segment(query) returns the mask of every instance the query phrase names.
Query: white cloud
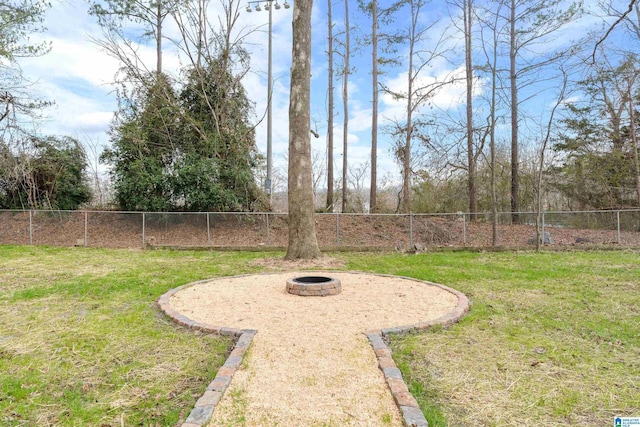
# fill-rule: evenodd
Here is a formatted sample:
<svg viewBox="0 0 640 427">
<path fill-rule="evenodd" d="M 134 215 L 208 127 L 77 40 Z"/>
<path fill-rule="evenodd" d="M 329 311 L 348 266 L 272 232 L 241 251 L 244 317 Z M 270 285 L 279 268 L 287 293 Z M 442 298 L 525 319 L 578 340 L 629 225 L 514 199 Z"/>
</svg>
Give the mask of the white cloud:
<svg viewBox="0 0 640 427">
<path fill-rule="evenodd" d="M 372 120 L 372 108 L 362 108 L 359 105 L 354 108 L 350 114 L 349 126 L 352 131 L 357 132 L 370 132 L 371 128 Z"/>
<path fill-rule="evenodd" d="M 59 135 L 86 136 L 94 140 L 107 141 L 106 133 L 116 106 L 113 97 L 106 93 L 99 90 L 92 91 L 90 96 L 81 96 L 61 86 L 51 83 L 44 83 L 39 86 L 45 99 L 55 99 L 55 105 L 44 112 L 48 118 L 44 123 L 42 131 Z"/>
<path fill-rule="evenodd" d="M 414 90 L 417 98 L 422 93 L 427 93 L 433 89 L 433 94 L 429 98 L 417 111 L 418 114 L 431 106 L 444 110 L 452 109 L 465 102 L 466 85 L 462 79 L 464 76 L 464 70 L 461 66 L 455 69 L 447 69 L 441 70 L 439 74 L 433 75 L 424 74 L 418 76 L 414 82 Z M 390 93 L 382 93 L 381 98 L 382 114 L 389 119 L 400 120 L 406 116 L 406 99 L 395 99 Z M 385 82 L 388 88 L 395 93 L 401 94 L 406 96 L 407 88 L 407 72 L 398 74 Z M 438 86 L 446 82 L 450 82 L 439 87 Z M 424 88 L 421 92 L 418 88 Z"/>
<path fill-rule="evenodd" d="M 36 77 L 49 79 L 63 77 L 69 79 L 80 78 L 96 86 L 108 84 L 113 81 L 118 65 L 117 61 L 101 52 L 98 47 L 83 40 L 52 39 L 52 51 L 47 55 L 41 58 L 35 58 L 24 62 L 30 73 Z"/>
</svg>

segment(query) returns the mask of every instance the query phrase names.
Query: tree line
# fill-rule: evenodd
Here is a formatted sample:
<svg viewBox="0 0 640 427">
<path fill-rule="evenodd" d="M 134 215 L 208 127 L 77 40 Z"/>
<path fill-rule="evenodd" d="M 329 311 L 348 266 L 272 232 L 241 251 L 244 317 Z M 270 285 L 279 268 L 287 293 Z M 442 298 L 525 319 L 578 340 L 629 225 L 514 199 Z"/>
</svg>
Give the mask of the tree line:
<svg viewBox="0 0 640 427">
<path fill-rule="evenodd" d="M 249 122 L 253 107 L 242 85 L 242 79 L 249 70 L 248 54 L 239 43 L 231 38 L 239 13 L 239 1 L 222 1 L 222 16 L 214 17 L 211 22 L 206 12 L 211 2 L 207 0 L 185 2 L 167 1 L 108 0 L 89 3 L 89 13 L 97 19 L 104 33 L 93 38 L 93 42 L 110 55 L 118 59 L 120 66 L 115 83 L 118 105 L 109 131 L 110 145 L 100 156 L 100 161 L 108 166 L 117 207 L 126 210 L 242 211 L 263 209 L 265 198 L 256 185 L 255 172 L 261 157 L 256 150 L 254 126 Z M 20 86 L 25 80 L 16 74 L 13 81 L 2 79 L 10 89 L 2 99 L 6 107 L 6 122 L 3 117 L 2 159 L 0 185 L 0 207 L 73 209 L 89 201 L 86 172 L 86 156 L 77 140 L 70 138 L 40 137 L 24 123 L 28 114 L 37 115 L 46 104 L 19 100 Z M 3 2 L 2 50 L 3 57 L 16 71 L 20 68 L 14 58 L 17 54 L 38 55 L 47 53 L 47 46 L 29 46 L 25 40 L 30 32 L 39 30 L 47 4 L 36 0 Z M 75 204 L 63 203 L 64 175 L 38 180 L 38 169 L 29 166 L 46 161 L 52 173 L 71 170 L 58 160 L 64 156 L 75 156 L 76 184 L 83 187 L 83 197 L 75 197 Z M 172 41 L 188 61 L 177 77 L 164 72 L 162 57 L 166 38 L 162 32 L 170 19 L 178 27 L 181 39 Z M 137 51 L 138 44 L 153 40 L 156 47 L 156 66 L 151 70 L 146 68 Z M 38 200 L 21 195 L 32 193 L 44 193 Z M 14 172 L 19 168 L 28 178 L 18 177 Z M 45 143 L 48 155 L 38 155 Z M 54 148 L 59 150 L 58 157 L 49 155 Z"/>
<path fill-rule="evenodd" d="M 29 35 L 37 31 L 43 31 L 42 18 L 47 6 L 45 2 L 18 1 L 0 1 L 0 208 L 14 208 L 75 209 L 90 199 L 90 188 L 85 179 L 84 170 L 86 166 L 84 150 L 78 141 L 73 138 L 33 134 L 22 124 L 26 120 L 39 118 L 43 109 L 52 102 L 34 97 L 29 89 L 30 83 L 24 77 L 18 62 L 20 58 L 45 55 L 51 47 L 46 43 L 35 44 L 29 42 Z"/>
<path fill-rule="evenodd" d="M 380 130 L 394 140 L 392 152 L 402 173 L 395 212 L 465 212 L 496 211 L 512 212 L 512 221 L 518 222 L 518 212 L 545 209 L 612 209 L 640 207 L 640 171 L 636 144 L 637 50 L 640 34 L 640 10 L 635 2 L 602 2 L 597 5 L 559 0 L 534 1 L 526 0 L 453 0 L 445 2 L 423 0 L 359 1 L 360 8 L 371 20 L 371 30 L 363 37 L 372 54 L 372 111 L 376 111 L 380 93 L 404 104 L 404 113 L 385 118 Z M 389 210 L 376 202 L 376 154 L 379 114 L 372 114 L 370 212 Z M 460 99 L 452 99 L 458 106 L 444 106 L 437 98 L 453 88 L 460 88 Z M 386 72 L 404 70 L 405 83 L 392 86 Z M 617 39 L 604 30 L 615 20 Z M 433 73 L 444 64 L 451 64 L 446 73 Z M 589 22 L 592 29 L 586 31 L 581 24 Z M 621 47 L 620 38 L 633 41 Z"/>
<path fill-rule="evenodd" d="M 516 223 L 519 211 L 550 209 L 614 209 L 640 206 L 640 171 L 637 142 L 638 60 L 636 47 L 640 41 L 640 10 L 636 3 L 601 2 L 597 6 L 562 0 L 463 0 L 327 1 L 327 156 L 313 175 L 326 177 L 326 182 L 315 181 L 326 193 L 323 210 L 386 212 L 452 212 L 510 211 Z M 93 41 L 122 64 L 115 85 L 119 104 L 109 131 L 110 145 L 100 157 L 108 167 L 117 206 L 126 210 L 240 211 L 270 209 L 269 199 L 256 183 L 263 159 L 256 149 L 253 105 L 242 84 L 251 69 L 250 57 L 242 42 L 250 30 L 237 27 L 244 3 L 236 0 L 217 1 L 219 16 L 207 16 L 214 2 L 207 0 L 104 0 L 89 2 L 89 11 L 104 31 Z M 49 45 L 29 45 L 28 33 L 41 30 L 46 3 L 34 0 L 0 1 L 0 78 L 2 82 L 0 121 L 0 208 L 78 208 L 92 198 L 86 175 L 87 158 L 80 143 L 75 138 L 39 135 L 20 123 L 26 117 L 37 117 L 50 102 L 32 97 L 17 65 L 20 56 L 46 55 Z M 366 166 L 349 164 L 349 78 L 354 71 L 352 58 L 366 53 L 371 59 L 371 157 Z M 390 150 L 401 174 L 381 191 L 378 164 L 380 135 L 393 142 Z M 341 87 L 343 151 L 341 178 L 334 177 L 335 87 Z M 167 42 L 179 50 L 185 64 L 177 76 L 166 72 L 162 62 Z M 155 66 L 147 68 L 137 52 L 138 43 L 155 45 Z M 401 112 L 389 117 L 378 112 L 380 97 L 396 102 Z M 605 23 L 614 21 L 617 27 L 605 39 L 606 25 L 585 33 L 580 22 Z M 461 99 L 446 107 L 437 98 L 453 88 Z M 353 27 L 349 18 L 370 22 L 370 28 Z M 341 4 L 343 24 L 337 28 L 335 8 Z M 165 28 L 170 23 L 179 36 L 167 37 Z M 404 76 L 404 84 L 391 77 Z M 448 70 L 435 76 L 434 69 Z"/>
</svg>

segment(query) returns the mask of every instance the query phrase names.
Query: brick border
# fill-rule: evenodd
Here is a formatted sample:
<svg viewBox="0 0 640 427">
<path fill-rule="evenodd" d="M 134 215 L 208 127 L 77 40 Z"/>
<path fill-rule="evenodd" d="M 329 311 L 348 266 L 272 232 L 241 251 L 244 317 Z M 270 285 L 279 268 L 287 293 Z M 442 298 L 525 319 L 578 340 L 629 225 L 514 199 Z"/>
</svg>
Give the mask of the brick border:
<svg viewBox="0 0 640 427">
<path fill-rule="evenodd" d="M 385 343 L 383 338 L 389 335 L 425 330 L 437 325 L 448 326 L 459 321 L 470 309 L 470 300 L 462 293 L 444 285 L 408 277 L 362 272 L 345 271 L 344 273 L 373 275 L 381 277 L 399 278 L 437 287 L 455 295 L 458 300 L 456 307 L 449 313 L 434 320 L 422 322 L 414 325 L 407 325 L 368 331 L 364 333 L 367 337 L 375 353 L 379 365 L 406 427 L 428 427 L 428 423 L 414 397 L 409 391 L 400 371 L 393 360 L 391 351 Z M 212 281 L 217 278 L 211 278 L 183 285 L 173 289 L 160 296 L 157 301 L 159 308 L 178 325 L 198 331 L 236 337 L 238 338 L 232 351 L 214 379 L 207 387 L 205 392 L 199 399 L 181 427 L 201 427 L 209 423 L 216 406 L 222 398 L 258 330 L 241 329 L 217 326 L 195 321 L 181 314 L 171 307 L 170 298 L 176 293 L 185 288 Z M 247 274 L 229 277 L 235 278 L 253 276 L 257 274 Z M 280 274 L 284 272 L 261 273 L 266 276 Z M 343 271 L 332 271 L 339 274 Z"/>
<path fill-rule="evenodd" d="M 216 326 L 195 321 L 179 313 L 171 307 L 170 298 L 177 292 L 185 288 L 213 280 L 207 279 L 178 287 L 171 290 L 162 295 L 157 301 L 159 308 L 163 312 L 177 324 L 186 328 L 203 332 L 238 338 L 233 349 L 222 366 L 218 371 L 215 377 L 209 384 L 204 393 L 196 402 L 189 415 L 181 427 L 201 427 L 208 424 L 217 405 L 228 388 L 235 373 L 239 367 L 257 331 L 250 329 L 240 329 Z"/>
<path fill-rule="evenodd" d="M 400 371 L 392 358 L 392 352 L 385 343 L 383 338 L 391 334 L 399 334 L 429 329 L 436 325 L 448 326 L 459 321 L 469 311 L 470 301 L 463 293 L 443 285 L 401 276 L 393 276 L 409 280 L 412 280 L 438 287 L 455 295 L 459 299 L 456 307 L 449 313 L 434 320 L 412 325 L 402 326 L 370 331 L 365 333 L 375 353 L 379 367 L 382 372 L 396 404 L 402 416 L 404 425 L 408 427 L 428 427 L 428 423 L 415 398 L 409 391 Z"/>
</svg>

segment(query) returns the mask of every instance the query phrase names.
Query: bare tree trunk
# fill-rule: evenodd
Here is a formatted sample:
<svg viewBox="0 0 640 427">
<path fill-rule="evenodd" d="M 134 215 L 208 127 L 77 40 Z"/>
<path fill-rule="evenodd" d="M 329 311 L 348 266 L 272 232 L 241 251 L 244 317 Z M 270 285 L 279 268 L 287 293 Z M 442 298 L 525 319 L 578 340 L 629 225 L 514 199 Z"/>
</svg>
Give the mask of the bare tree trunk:
<svg viewBox="0 0 640 427">
<path fill-rule="evenodd" d="M 630 133 L 632 145 L 634 165 L 636 177 L 636 184 L 637 202 L 639 208 L 640 206 L 640 162 L 638 150 L 638 146 L 636 132 L 635 114 L 635 110 L 633 98 L 633 93 L 630 86 L 629 103 L 630 125 L 631 131 Z"/>
<path fill-rule="evenodd" d="M 202 59 L 204 47 L 205 34 L 206 10 L 205 11 L 206 5 L 203 0 L 198 0 L 198 21 L 197 52 L 196 67 L 200 68 L 202 63 Z"/>
<path fill-rule="evenodd" d="M 371 167 L 370 190 L 370 213 L 374 213 L 378 211 L 377 204 L 377 148 L 378 126 L 378 80 L 377 33 L 378 22 L 377 9 L 377 0 L 372 0 L 371 5 L 372 11 L 372 125 L 371 148 Z"/>
<path fill-rule="evenodd" d="M 489 123 L 490 153 L 490 162 L 491 200 L 492 222 L 492 246 L 495 247 L 498 245 L 498 208 L 496 182 L 496 138 L 495 134 L 496 126 L 496 113 L 498 73 L 498 44 L 499 40 L 498 27 L 497 23 L 499 18 L 499 12 L 495 13 L 495 22 L 493 26 L 493 37 L 491 49 L 492 53 L 491 58 L 491 91 L 490 110 Z"/>
<path fill-rule="evenodd" d="M 348 106 L 348 78 L 350 71 L 350 32 L 348 0 L 344 2 L 345 6 L 345 48 L 344 63 L 343 86 L 343 105 L 344 109 L 343 124 L 343 160 L 342 183 L 342 212 L 347 212 L 347 200 L 348 196 L 347 185 L 347 178 L 348 158 L 347 154 L 348 150 L 348 115 L 349 111 Z"/>
<path fill-rule="evenodd" d="M 470 220 L 476 221 L 477 203 L 476 174 L 476 159 L 474 154 L 473 139 L 473 83 L 472 44 L 472 37 L 471 33 L 472 27 L 472 0 L 463 0 L 464 36 L 465 34 L 465 57 L 466 79 L 466 100 L 467 136 L 468 180 L 469 206 Z"/>
<path fill-rule="evenodd" d="M 491 199 L 492 221 L 492 246 L 496 247 L 498 243 L 498 219 L 497 196 L 495 171 L 496 165 L 495 133 L 495 86 L 492 89 L 491 114 L 490 156 L 491 158 Z M 495 84 L 495 70 L 491 71 L 494 75 L 492 78 Z"/>
<path fill-rule="evenodd" d="M 516 58 L 517 54 L 516 19 L 516 0 L 511 0 L 510 23 L 510 71 L 511 113 L 511 200 L 512 222 L 518 224 L 519 200 L 518 202 L 519 191 L 518 164 L 519 160 L 518 149 L 519 151 L 518 134 L 518 98 L 517 77 Z"/>
<path fill-rule="evenodd" d="M 543 244 L 544 246 L 544 237 L 542 229 L 543 201 L 543 183 L 544 169 L 545 153 L 551 136 L 552 128 L 556 110 L 561 106 L 566 96 L 564 96 L 567 84 L 567 75 L 563 72 L 563 86 L 556 102 L 552 110 L 547 123 L 545 137 L 541 148 L 539 160 L 537 181 L 536 185 L 537 199 L 536 226 L 536 249 L 538 252 Z"/>
<path fill-rule="evenodd" d="M 333 33 L 332 10 L 332 0 L 327 0 L 328 30 L 328 117 L 327 150 L 327 186 L 326 211 L 333 211 L 334 207 L 334 141 L 333 136 L 334 120 L 334 78 L 333 55 Z"/>
<path fill-rule="evenodd" d="M 402 155 L 403 174 L 402 205 L 402 212 L 407 214 L 411 212 L 410 195 L 411 144 L 413 129 L 412 117 L 413 107 L 413 94 L 414 72 L 413 68 L 414 50 L 416 38 L 416 32 L 418 16 L 415 12 L 415 5 L 413 0 L 410 2 L 411 10 L 411 24 L 409 46 L 409 53 L 407 99 L 406 137 Z"/>
<path fill-rule="evenodd" d="M 313 197 L 311 153 L 310 140 L 310 87 L 311 65 L 311 24 L 312 0 L 295 2 L 293 13 L 293 39 L 289 117 L 289 158 L 288 181 L 289 229 L 289 244 L 285 259 L 309 259 L 321 257 L 316 238 Z"/>
<path fill-rule="evenodd" d="M 157 27 L 156 44 L 157 66 L 156 70 L 158 77 L 162 72 L 162 67 L 163 69 L 162 60 L 162 27 L 163 23 L 162 4 L 162 0 L 157 0 L 156 23 Z"/>
</svg>

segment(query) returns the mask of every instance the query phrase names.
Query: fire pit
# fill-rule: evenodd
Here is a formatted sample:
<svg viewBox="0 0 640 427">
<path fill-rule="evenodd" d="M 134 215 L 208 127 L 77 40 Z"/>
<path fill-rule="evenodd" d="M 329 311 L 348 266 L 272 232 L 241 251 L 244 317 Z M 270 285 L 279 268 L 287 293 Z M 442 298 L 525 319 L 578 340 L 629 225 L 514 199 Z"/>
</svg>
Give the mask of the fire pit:
<svg viewBox="0 0 640 427">
<path fill-rule="evenodd" d="M 286 288 L 288 293 L 301 296 L 323 296 L 336 295 L 341 292 L 341 281 L 335 278 L 323 276 L 302 276 L 289 279 L 287 281 Z"/>
</svg>

